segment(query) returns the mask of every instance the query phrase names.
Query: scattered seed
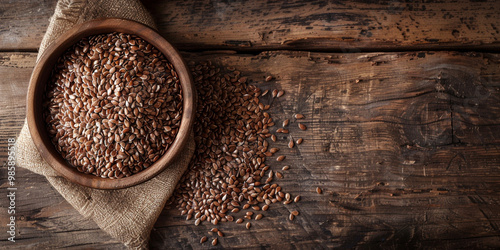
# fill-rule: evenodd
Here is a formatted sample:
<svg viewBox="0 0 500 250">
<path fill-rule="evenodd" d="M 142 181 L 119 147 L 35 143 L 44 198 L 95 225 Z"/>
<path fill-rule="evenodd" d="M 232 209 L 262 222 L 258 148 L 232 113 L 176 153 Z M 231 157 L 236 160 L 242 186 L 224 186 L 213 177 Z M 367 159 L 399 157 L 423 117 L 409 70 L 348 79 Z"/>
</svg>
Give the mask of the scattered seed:
<svg viewBox="0 0 500 250">
<path fill-rule="evenodd" d="M 302 130 L 306 130 L 307 128 L 304 124 L 300 123 L 299 122 L 298 127 Z"/>
<path fill-rule="evenodd" d="M 207 241 L 209 239 L 205 236 L 204 236 L 200 239 L 200 243 L 203 243 Z"/>
<path fill-rule="evenodd" d="M 215 233 L 219 231 L 217 228 L 213 228 L 212 227 L 211 232 Z"/>
<path fill-rule="evenodd" d="M 214 246 L 217 245 L 218 241 L 217 237 L 216 239 L 215 237 L 212 242 L 213 247 Z"/>
<path fill-rule="evenodd" d="M 294 146 L 294 141 L 291 139 L 288 144 L 289 149 L 290 148 L 293 148 Z"/>
<path fill-rule="evenodd" d="M 283 121 L 282 126 L 284 127 L 288 126 L 289 122 L 289 119 L 287 119 Z"/>
<path fill-rule="evenodd" d="M 269 91 L 270 90 L 265 90 L 261 95 L 261 96 L 265 96 Z"/>
<path fill-rule="evenodd" d="M 218 231 L 217 233 L 219 237 L 224 237 L 224 235 L 222 231 Z"/>
<path fill-rule="evenodd" d="M 257 216 L 256 214 L 255 220 L 259 220 L 262 219 L 263 215 L 262 214 L 258 214 Z"/>
<path fill-rule="evenodd" d="M 278 161 L 282 161 L 287 157 L 284 155 L 280 155 L 282 156 L 278 156 L 276 160 Z"/>
<path fill-rule="evenodd" d="M 248 229 L 250 229 L 251 225 L 251 223 L 249 222 L 247 222 L 246 227 Z"/>
<path fill-rule="evenodd" d="M 273 98 L 277 97 L 278 91 L 279 90 L 275 89 L 272 91 L 272 96 Z"/>
<path fill-rule="evenodd" d="M 220 68 L 211 62 L 189 63 L 198 93 L 199 103 L 193 128 L 197 145 L 194 157 L 189 168 L 178 183 L 174 196 L 180 211 L 185 215 L 198 217 L 202 221 L 208 221 L 214 224 L 221 222 L 234 221 L 238 224 L 260 216 L 253 213 L 257 211 L 267 211 L 271 203 L 283 202 L 285 194 L 279 185 L 272 183 L 276 174 L 266 163 L 266 158 L 276 153 L 280 149 L 271 147 L 268 138 L 275 142 L 278 138 L 275 133 L 271 133 L 275 124 L 270 114 L 265 111 L 271 106 L 260 103 L 259 98 L 271 92 L 276 97 L 280 91 L 269 90 L 263 92 L 255 86 L 249 85 L 250 78 L 243 81 L 239 80 L 241 73 L 234 69 L 229 74 L 225 68 Z M 245 209 L 245 214 L 239 218 L 234 218 L 231 213 L 239 213 Z M 192 208 L 191 215 L 187 215 Z M 136 106 L 133 110 L 141 108 Z M 149 125 L 145 122 L 142 126 Z"/>
<path fill-rule="evenodd" d="M 289 215 L 289 220 L 292 221 L 294 220 L 294 215 L 292 214 Z"/>
<path fill-rule="evenodd" d="M 305 117 L 301 114 L 296 114 L 293 116 L 297 119 L 302 119 Z"/>
<path fill-rule="evenodd" d="M 266 82 L 268 82 L 274 79 L 274 77 L 270 75 L 268 75 L 265 79 Z"/>
<path fill-rule="evenodd" d="M 282 170 L 284 170 L 284 171 L 289 169 L 291 167 L 287 165 L 283 167 Z"/>
<path fill-rule="evenodd" d="M 299 212 L 295 210 L 296 211 L 292 211 L 291 214 L 295 216 L 298 216 L 299 214 Z"/>
<path fill-rule="evenodd" d="M 316 191 L 318 194 L 322 194 L 322 190 L 319 186 L 318 188 L 317 186 Z"/>
<path fill-rule="evenodd" d="M 294 202 L 299 202 L 301 198 L 300 194 L 298 197 L 297 195 L 294 199 Z"/>
<path fill-rule="evenodd" d="M 280 90 L 277 94 L 276 97 L 280 97 L 284 95 L 285 93 L 285 91 L 284 90 Z"/>
<path fill-rule="evenodd" d="M 298 145 L 302 144 L 303 140 L 304 139 L 300 138 L 296 141 L 297 146 Z"/>
</svg>

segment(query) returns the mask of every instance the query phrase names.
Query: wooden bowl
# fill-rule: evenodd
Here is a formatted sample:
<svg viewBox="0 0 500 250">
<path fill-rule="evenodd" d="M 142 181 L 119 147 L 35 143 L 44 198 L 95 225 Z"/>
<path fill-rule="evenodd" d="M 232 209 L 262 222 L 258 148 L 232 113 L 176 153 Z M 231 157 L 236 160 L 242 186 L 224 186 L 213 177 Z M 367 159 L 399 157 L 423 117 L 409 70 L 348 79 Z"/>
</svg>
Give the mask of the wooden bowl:
<svg viewBox="0 0 500 250">
<path fill-rule="evenodd" d="M 196 98 L 192 76 L 186 64 L 176 49 L 155 31 L 148 27 L 137 22 L 121 19 L 98 19 L 78 25 L 62 35 L 45 50 L 34 68 L 29 85 L 27 99 L 27 121 L 32 138 L 41 156 L 51 166 L 60 174 L 72 182 L 93 188 L 104 189 L 118 189 L 132 186 L 146 181 L 152 178 L 169 166 L 183 150 L 187 144 L 194 120 Z M 131 176 L 118 179 L 101 178 L 90 174 L 81 173 L 64 159 L 52 143 L 43 116 L 43 108 L 42 103 L 47 83 L 54 66 L 60 56 L 70 47 L 84 37 L 111 32 L 119 32 L 137 35 L 160 50 L 174 67 L 178 75 L 181 84 L 183 96 L 183 114 L 179 130 L 173 142 L 163 156 L 149 167 Z"/>
</svg>

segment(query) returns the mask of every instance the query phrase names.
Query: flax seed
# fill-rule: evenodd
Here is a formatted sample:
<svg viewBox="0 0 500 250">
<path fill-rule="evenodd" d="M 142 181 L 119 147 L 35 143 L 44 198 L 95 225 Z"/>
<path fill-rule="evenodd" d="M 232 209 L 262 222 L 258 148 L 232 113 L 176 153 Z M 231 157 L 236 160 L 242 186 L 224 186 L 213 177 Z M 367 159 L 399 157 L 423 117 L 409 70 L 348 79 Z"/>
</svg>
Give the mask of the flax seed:
<svg viewBox="0 0 500 250">
<path fill-rule="evenodd" d="M 204 236 L 200 239 L 200 243 L 203 243 L 207 241 L 209 239 L 205 236 Z"/>
</svg>

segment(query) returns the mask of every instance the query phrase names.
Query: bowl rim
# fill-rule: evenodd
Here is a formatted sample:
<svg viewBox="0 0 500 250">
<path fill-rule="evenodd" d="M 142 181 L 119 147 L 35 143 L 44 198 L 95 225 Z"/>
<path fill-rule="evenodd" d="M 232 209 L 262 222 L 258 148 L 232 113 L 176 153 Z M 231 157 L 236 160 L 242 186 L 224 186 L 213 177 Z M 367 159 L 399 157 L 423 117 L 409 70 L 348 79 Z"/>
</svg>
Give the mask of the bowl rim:
<svg viewBox="0 0 500 250">
<path fill-rule="evenodd" d="M 153 29 L 143 24 L 130 20 L 118 18 L 101 18 L 78 24 L 61 35 L 47 47 L 37 61 L 29 82 L 27 98 L 27 123 L 34 143 L 42 158 L 61 175 L 70 181 L 87 187 L 101 189 L 118 189 L 130 187 L 147 181 L 159 174 L 175 160 L 183 150 L 190 138 L 196 109 L 196 94 L 193 80 L 189 68 L 180 54 L 169 42 Z M 36 113 L 44 110 L 41 106 L 44 96 L 40 91 L 44 92 L 51 72 L 57 59 L 70 47 L 83 38 L 92 35 L 103 34 L 112 32 L 118 32 L 136 35 L 150 43 L 162 53 L 174 67 L 176 71 L 181 84 L 183 99 L 183 111 L 179 130 L 173 142 L 162 156 L 150 166 L 131 176 L 118 179 L 103 178 L 80 172 L 63 158 L 49 139 L 45 122 L 42 115 Z"/>
</svg>

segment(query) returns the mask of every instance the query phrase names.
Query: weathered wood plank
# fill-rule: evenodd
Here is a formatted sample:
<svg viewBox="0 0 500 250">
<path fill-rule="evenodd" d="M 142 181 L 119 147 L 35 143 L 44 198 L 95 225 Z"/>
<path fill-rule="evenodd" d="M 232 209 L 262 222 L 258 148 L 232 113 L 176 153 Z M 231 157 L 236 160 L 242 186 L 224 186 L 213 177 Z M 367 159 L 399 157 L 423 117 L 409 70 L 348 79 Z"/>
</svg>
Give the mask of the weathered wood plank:
<svg viewBox="0 0 500 250">
<path fill-rule="evenodd" d="M 281 164 L 270 158 L 268 163 L 273 170 L 280 170 L 283 165 L 291 165 L 290 171 L 282 171 L 285 178 L 276 180 L 285 191 L 302 197 L 301 202 L 288 205 L 273 204 L 260 221 L 253 221 L 250 231 L 236 223 L 221 223 L 217 227 L 226 233 L 217 246 L 229 248 L 289 248 L 377 246 L 391 247 L 436 247 L 447 249 L 500 248 L 500 166 L 500 56 L 496 54 L 445 52 L 378 53 L 316 53 L 283 51 L 261 53 L 257 55 L 184 53 L 186 59 L 196 61 L 211 60 L 218 65 L 235 67 L 253 83 L 264 89 L 286 89 L 286 94 L 280 98 L 263 97 L 264 102 L 272 104 L 271 114 L 278 123 L 298 112 L 305 115 L 306 131 L 298 130 L 296 120 L 291 120 L 289 135 L 280 137 L 276 144 L 288 158 Z M 79 216 L 42 177 L 18 168 L 20 232 L 17 247 L 50 248 L 59 246 L 78 247 L 121 247 L 118 243 L 99 231 L 94 223 Z M 13 106 L 9 114 L 20 113 L 19 117 L 11 115 L 2 115 L 2 134 L 15 135 L 22 125 L 23 93 L 27 86 L 27 77 L 21 77 L 33 64 L 36 55 L 27 53 L 1 53 L 0 58 L 0 74 L 6 76 L 0 83 L 3 104 Z M 200 248 L 199 239 L 204 236 L 214 237 L 207 232 L 214 226 L 207 223 L 196 226 L 182 216 L 173 205 L 168 205 L 153 229 L 151 245 L 153 249 L 174 248 Z M 285 146 L 289 136 L 304 138 L 304 143 L 292 149 Z M 289 212 L 297 209 L 301 214 L 291 223 L 287 218 Z M 5 184 L 5 166 L 2 166 L 0 178 Z M 277 79 L 268 83 L 263 80 L 269 74 Z M 323 195 L 315 194 L 315 187 L 323 188 Z M 6 139 L 2 139 L 0 149 L 5 150 Z M 0 162 L 5 163 L 5 155 L 0 155 Z M 0 223 L 7 223 L 5 217 L 0 217 Z"/>
<path fill-rule="evenodd" d="M 273 104 L 270 112 L 278 123 L 296 113 L 304 114 L 308 131 L 300 131 L 292 118 L 289 135 L 282 136 L 276 144 L 288 158 L 283 162 L 269 161 L 272 169 L 279 171 L 284 164 L 292 167 L 284 173 L 285 178 L 278 181 L 285 191 L 303 197 L 300 203 L 288 205 L 274 204 L 263 221 L 253 222 L 251 231 L 233 223 L 222 223 L 217 227 L 226 232 L 226 237 L 218 239 L 223 247 L 295 247 L 299 248 L 322 247 L 384 246 L 389 247 L 437 247 L 446 249 L 493 248 L 500 246 L 500 217 L 497 212 L 500 205 L 500 135 L 494 131 L 499 131 L 500 79 L 498 75 L 499 56 L 491 54 L 440 52 L 346 54 L 336 54 L 297 52 L 270 52 L 254 56 L 232 55 L 210 55 L 203 57 L 227 66 L 234 66 L 264 89 L 280 88 L 288 91 L 283 98 L 266 100 Z M 155 248 L 167 247 L 174 242 L 179 246 L 199 247 L 199 238 L 209 236 L 210 224 L 194 227 L 192 222 L 185 222 L 174 207 L 168 207 L 157 222 L 152 243 Z M 304 143 L 296 148 L 286 149 L 289 136 L 306 138 Z M 292 222 L 287 220 L 288 212 L 297 209 L 302 213 Z M 266 75 L 274 75 L 278 80 L 268 83 L 262 81 Z M 319 186 L 325 193 L 319 196 L 313 189 Z M 197 56 L 190 56 L 196 60 L 204 59 Z"/>
<path fill-rule="evenodd" d="M 143 1 L 147 8 L 152 12 L 161 34 L 182 50 L 224 49 L 245 50 L 289 49 L 340 51 L 347 52 L 394 50 L 473 49 L 498 50 L 500 35 L 500 3 L 494 0 L 480 1 L 457 0 L 436 2 L 378 1 L 358 1 L 338 2 L 318 0 L 312 1 L 271 1 L 267 0 L 247 1 L 217 1 L 175 0 L 173 1 Z M 0 8 L 0 50 L 35 50 L 39 45 L 48 24 L 48 18 L 52 15 L 56 0 L 39 1 L 27 0 L 13 2 L 1 0 Z"/>
<path fill-rule="evenodd" d="M 25 118 L 26 96 L 31 72 L 35 64 L 36 55 L 32 53 L 0 53 L 0 81 L 0 91 L 2 98 L 0 98 L 0 128 L 0 159 L 2 164 L 7 155 L 7 146 L 9 138 L 17 138 Z"/>
<path fill-rule="evenodd" d="M 2 0 L 0 3 L 0 51 L 37 50 L 49 23 L 49 17 L 53 14 L 57 0 L 51 0 L 38 1 L 30 0 L 18 0 L 14 1 Z"/>
</svg>

